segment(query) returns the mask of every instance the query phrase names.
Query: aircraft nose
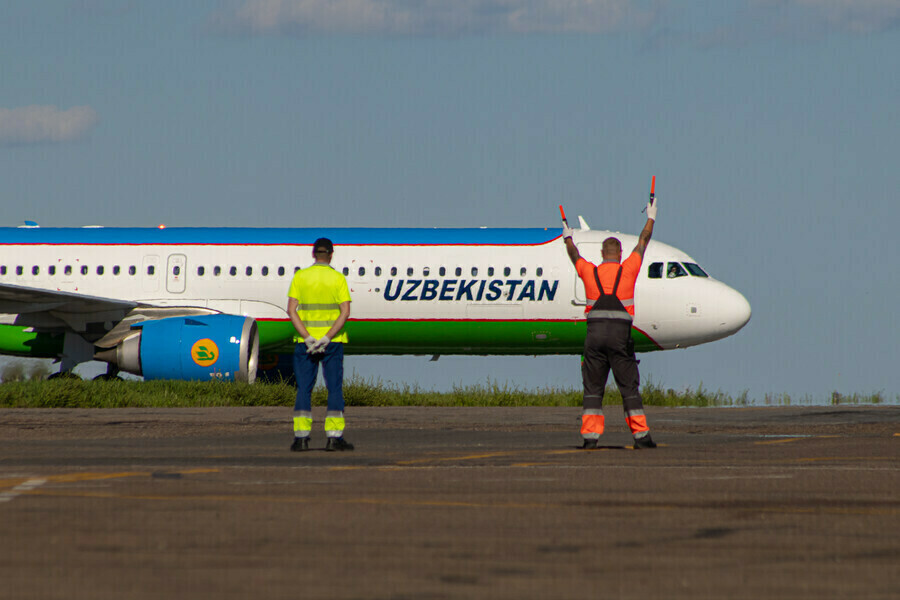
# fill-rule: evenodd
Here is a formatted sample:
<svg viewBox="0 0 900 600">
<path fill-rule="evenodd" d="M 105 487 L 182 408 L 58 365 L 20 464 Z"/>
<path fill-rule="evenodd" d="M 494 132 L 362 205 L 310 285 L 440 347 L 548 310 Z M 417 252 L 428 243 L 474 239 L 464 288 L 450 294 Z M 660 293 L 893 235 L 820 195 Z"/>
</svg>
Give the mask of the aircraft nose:
<svg viewBox="0 0 900 600">
<path fill-rule="evenodd" d="M 722 294 L 719 305 L 721 320 L 719 326 L 726 330 L 728 335 L 735 333 L 745 326 L 749 322 L 752 312 L 750 304 L 744 296 L 739 292 L 729 287 L 726 294 Z"/>
</svg>

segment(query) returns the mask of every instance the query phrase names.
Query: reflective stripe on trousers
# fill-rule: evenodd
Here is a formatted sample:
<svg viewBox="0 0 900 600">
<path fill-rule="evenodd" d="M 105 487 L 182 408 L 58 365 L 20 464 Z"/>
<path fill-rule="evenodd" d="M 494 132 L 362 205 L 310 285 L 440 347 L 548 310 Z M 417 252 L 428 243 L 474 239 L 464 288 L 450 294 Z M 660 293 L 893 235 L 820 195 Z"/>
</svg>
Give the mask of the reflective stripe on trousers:
<svg viewBox="0 0 900 600">
<path fill-rule="evenodd" d="M 649 433 L 649 429 L 643 409 L 637 409 L 631 410 L 625 409 L 625 416 L 626 422 L 635 438 L 641 438 Z"/>
<path fill-rule="evenodd" d="M 309 437 L 311 431 L 313 419 L 311 411 L 295 410 L 293 414 L 293 424 L 295 437 Z"/>
<path fill-rule="evenodd" d="M 580 432 L 584 439 L 598 439 L 604 433 L 605 418 L 601 409 L 586 409 L 583 410 L 581 431 Z"/>
<path fill-rule="evenodd" d="M 327 411 L 324 428 L 326 433 L 326 437 L 331 438 L 337 438 L 343 436 L 345 425 L 345 420 L 342 411 Z"/>
</svg>

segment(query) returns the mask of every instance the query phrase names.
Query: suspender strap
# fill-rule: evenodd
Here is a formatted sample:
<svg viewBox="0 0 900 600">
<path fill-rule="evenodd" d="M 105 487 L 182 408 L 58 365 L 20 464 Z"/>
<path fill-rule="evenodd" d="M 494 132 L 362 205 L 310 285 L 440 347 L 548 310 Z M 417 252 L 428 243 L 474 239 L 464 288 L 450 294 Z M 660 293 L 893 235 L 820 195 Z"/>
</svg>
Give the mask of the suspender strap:
<svg viewBox="0 0 900 600">
<path fill-rule="evenodd" d="M 600 296 L 601 297 L 606 295 L 603 290 L 603 287 L 600 281 L 598 273 L 599 269 L 598 265 L 593 272 Z M 617 290 L 620 280 L 622 272 L 622 266 L 620 265 L 618 269 L 614 285 L 611 296 L 616 296 Z"/>
</svg>

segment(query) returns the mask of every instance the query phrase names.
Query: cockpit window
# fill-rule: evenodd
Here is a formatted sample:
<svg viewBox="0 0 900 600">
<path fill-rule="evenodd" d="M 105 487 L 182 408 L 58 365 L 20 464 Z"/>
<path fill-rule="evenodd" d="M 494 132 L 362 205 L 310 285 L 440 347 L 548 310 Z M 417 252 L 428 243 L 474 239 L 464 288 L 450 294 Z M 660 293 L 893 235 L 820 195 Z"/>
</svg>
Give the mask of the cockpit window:
<svg viewBox="0 0 900 600">
<path fill-rule="evenodd" d="M 648 277 L 650 278 L 657 279 L 662 278 L 663 266 L 664 266 L 662 262 L 655 262 L 650 265 L 648 269 Z"/>
<path fill-rule="evenodd" d="M 680 263 L 674 262 L 669 262 L 667 265 L 667 278 L 674 278 L 683 277 L 688 275 L 684 268 Z"/>
<path fill-rule="evenodd" d="M 684 265 L 692 276 L 703 277 L 708 277 L 708 274 L 698 265 L 694 263 L 689 263 L 685 262 Z"/>
</svg>

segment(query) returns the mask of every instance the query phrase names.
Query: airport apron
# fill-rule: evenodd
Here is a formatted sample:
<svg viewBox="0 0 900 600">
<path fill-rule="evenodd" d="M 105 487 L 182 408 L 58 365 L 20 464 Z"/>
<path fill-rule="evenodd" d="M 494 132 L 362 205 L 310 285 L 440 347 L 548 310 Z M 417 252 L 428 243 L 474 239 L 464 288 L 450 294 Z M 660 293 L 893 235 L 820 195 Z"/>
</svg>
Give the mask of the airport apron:
<svg viewBox="0 0 900 600">
<path fill-rule="evenodd" d="M 587 315 L 587 329 L 582 366 L 582 373 L 584 393 L 581 433 L 584 439 L 598 439 L 604 430 L 604 419 L 602 405 L 607 379 L 611 369 L 622 397 L 626 421 L 633 435 L 637 438 L 643 437 L 649 432 L 639 390 L 639 374 L 631 333 L 632 317 L 616 295 L 623 269 L 619 266 L 611 294 L 605 294 L 596 268 L 594 275 L 600 295 Z"/>
</svg>

